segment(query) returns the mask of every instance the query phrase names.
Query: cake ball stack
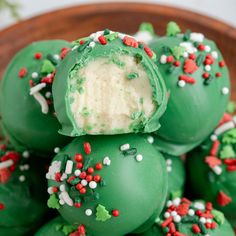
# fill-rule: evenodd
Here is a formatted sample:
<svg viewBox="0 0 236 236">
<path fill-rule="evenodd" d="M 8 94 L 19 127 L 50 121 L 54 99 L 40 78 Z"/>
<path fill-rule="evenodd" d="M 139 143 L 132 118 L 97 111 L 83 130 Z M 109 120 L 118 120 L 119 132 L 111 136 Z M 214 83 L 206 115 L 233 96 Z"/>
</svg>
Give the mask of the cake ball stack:
<svg viewBox="0 0 236 236">
<path fill-rule="evenodd" d="M 156 35 L 151 24 L 143 23 L 137 33 L 133 36 L 107 29 L 96 32 L 72 42 L 61 40 L 38 41 L 25 47 L 11 61 L 2 80 L 0 98 L 1 126 L 4 136 L 0 152 L 0 235 L 75 236 L 110 236 L 139 235 L 191 236 L 196 235 L 211 236 L 234 235 L 233 230 L 223 213 L 213 208 L 224 211 L 232 224 L 234 217 L 233 211 L 221 207 L 234 203 L 233 178 L 230 174 L 235 170 L 234 136 L 235 118 L 229 115 L 224 115 L 230 97 L 230 81 L 228 71 L 221 53 L 213 42 L 205 38 L 203 34 L 189 31 L 182 32 L 176 23 L 170 22 L 167 26 L 167 35 L 161 37 Z M 192 190 L 191 201 L 184 197 L 190 193 L 189 188 L 185 193 L 185 167 L 183 154 L 192 150 L 187 157 L 190 187 L 197 192 L 202 200 L 196 200 Z M 206 182 L 204 173 L 207 168 L 214 172 Z M 208 146 L 203 143 L 209 136 L 211 141 Z M 194 174 L 193 165 L 199 175 L 199 179 Z M 214 174 L 222 176 L 222 180 L 215 178 Z M 217 192 L 217 198 L 210 198 Z M 225 179 L 228 173 L 230 181 Z M 205 149 L 201 152 L 202 144 Z"/>
</svg>

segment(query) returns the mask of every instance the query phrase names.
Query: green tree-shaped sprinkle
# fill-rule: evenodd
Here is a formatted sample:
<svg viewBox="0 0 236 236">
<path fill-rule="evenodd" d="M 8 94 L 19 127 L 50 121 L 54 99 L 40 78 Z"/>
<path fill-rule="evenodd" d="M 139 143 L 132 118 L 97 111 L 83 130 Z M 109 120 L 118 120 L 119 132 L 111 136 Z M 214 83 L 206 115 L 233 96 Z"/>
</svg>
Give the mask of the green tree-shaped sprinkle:
<svg viewBox="0 0 236 236">
<path fill-rule="evenodd" d="M 167 33 L 166 31 L 167 36 L 176 36 L 179 32 L 180 34 L 181 30 L 180 27 L 174 22 L 172 21 L 168 23 L 167 26 Z"/>
<path fill-rule="evenodd" d="M 111 216 L 104 206 L 99 204 L 96 209 L 96 220 L 99 221 L 105 222 L 107 220 L 111 218 Z"/>
</svg>

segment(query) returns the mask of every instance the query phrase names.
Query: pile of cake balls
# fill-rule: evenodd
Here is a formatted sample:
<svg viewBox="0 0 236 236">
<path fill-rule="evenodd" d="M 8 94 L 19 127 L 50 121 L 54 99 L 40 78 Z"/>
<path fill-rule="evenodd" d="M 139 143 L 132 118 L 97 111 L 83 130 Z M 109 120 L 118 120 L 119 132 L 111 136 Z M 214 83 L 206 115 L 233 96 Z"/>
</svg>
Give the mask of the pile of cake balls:
<svg viewBox="0 0 236 236">
<path fill-rule="evenodd" d="M 235 104 L 230 101 L 230 80 L 227 67 L 221 53 L 213 41 L 209 40 L 201 33 L 182 31 L 175 22 L 168 22 L 165 36 L 157 36 L 151 24 L 143 23 L 136 34 L 132 36 L 107 29 L 93 33 L 86 37 L 70 42 L 62 40 L 51 40 L 34 42 L 17 53 L 8 66 L 1 81 L 0 96 L 1 129 L 0 152 L 0 236 L 34 235 L 39 236 L 181 236 L 233 236 L 236 225 L 236 116 L 234 116 Z"/>
</svg>

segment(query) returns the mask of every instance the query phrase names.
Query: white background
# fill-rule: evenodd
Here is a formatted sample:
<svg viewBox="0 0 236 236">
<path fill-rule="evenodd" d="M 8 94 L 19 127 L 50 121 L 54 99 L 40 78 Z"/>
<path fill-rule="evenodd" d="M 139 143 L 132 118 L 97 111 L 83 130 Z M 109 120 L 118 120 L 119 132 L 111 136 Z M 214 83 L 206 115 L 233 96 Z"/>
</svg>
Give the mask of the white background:
<svg viewBox="0 0 236 236">
<path fill-rule="evenodd" d="M 145 2 L 157 3 L 161 3 L 167 5 L 171 5 L 188 9 L 210 16 L 217 18 L 226 22 L 230 24 L 236 28 L 236 0 L 142 0 Z M 21 4 L 20 13 L 22 18 L 25 19 L 39 14 L 68 6 L 76 5 L 85 3 L 100 2 L 109 2 L 106 0 L 101 1 L 97 0 L 17 0 Z M 10 15 L 5 11 L 0 11 L 0 30 L 14 23 Z"/>
</svg>

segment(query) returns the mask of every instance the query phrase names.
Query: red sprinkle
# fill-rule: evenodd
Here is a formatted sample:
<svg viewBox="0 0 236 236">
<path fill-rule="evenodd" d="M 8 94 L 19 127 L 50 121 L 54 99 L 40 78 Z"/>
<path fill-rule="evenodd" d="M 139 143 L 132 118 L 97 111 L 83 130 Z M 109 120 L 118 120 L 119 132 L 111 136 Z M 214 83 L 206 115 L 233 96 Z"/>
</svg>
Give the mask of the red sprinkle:
<svg viewBox="0 0 236 236">
<path fill-rule="evenodd" d="M 205 161 L 208 165 L 211 169 L 212 168 L 216 166 L 221 165 L 222 161 L 218 158 L 214 156 L 207 156 L 205 159 Z"/>
<path fill-rule="evenodd" d="M 232 121 L 232 116 L 230 114 L 226 113 L 224 113 L 223 117 L 220 122 L 219 125 L 219 126 L 229 121 Z"/>
<path fill-rule="evenodd" d="M 42 53 L 38 52 L 36 53 L 35 53 L 34 57 L 36 60 L 40 60 L 42 57 Z"/>
<path fill-rule="evenodd" d="M 186 75 L 180 75 L 179 78 L 179 80 L 182 80 L 186 82 L 187 83 L 194 84 L 196 82 L 195 79 Z"/>
<path fill-rule="evenodd" d="M 83 224 L 80 224 L 78 228 L 78 231 L 81 235 L 85 235 L 86 233 L 86 232 L 85 228 Z"/>
<path fill-rule="evenodd" d="M 106 45 L 107 43 L 107 39 L 103 36 L 105 35 L 102 35 L 98 37 L 99 42 L 103 45 Z"/>
<path fill-rule="evenodd" d="M 82 204 L 80 203 L 76 203 L 73 205 L 77 208 L 80 208 Z"/>
<path fill-rule="evenodd" d="M 216 156 L 219 148 L 220 144 L 219 140 L 215 140 L 217 141 L 214 141 L 211 148 L 210 153 L 211 156 Z"/>
<path fill-rule="evenodd" d="M 210 202 L 206 202 L 206 209 L 210 211 L 212 210 L 212 203 Z"/>
<path fill-rule="evenodd" d="M 84 150 L 87 155 L 89 155 L 91 152 L 91 147 L 90 143 L 86 142 L 84 144 Z"/>
<path fill-rule="evenodd" d="M 77 188 L 75 189 L 81 190 L 83 187 L 83 185 L 79 183 L 75 186 Z"/>
<path fill-rule="evenodd" d="M 91 182 L 93 180 L 93 176 L 92 175 L 88 175 L 87 174 L 86 179 L 87 182 Z"/>
<path fill-rule="evenodd" d="M 76 166 L 77 168 L 78 169 L 82 169 L 83 167 L 83 165 L 80 161 L 79 164 L 78 162 Z"/>
<path fill-rule="evenodd" d="M 205 50 L 205 46 L 203 44 L 199 44 L 198 49 L 198 50 L 203 51 Z"/>
<path fill-rule="evenodd" d="M 209 77 L 209 73 L 206 72 L 202 74 L 202 76 L 204 79 L 208 79 Z"/>
<path fill-rule="evenodd" d="M 71 176 L 67 179 L 67 183 L 69 183 L 76 178 L 75 176 Z"/>
<path fill-rule="evenodd" d="M 65 47 L 63 48 L 62 49 L 60 54 L 60 58 L 63 60 L 69 52 L 70 50 L 71 49 Z"/>
<path fill-rule="evenodd" d="M 62 181 L 60 180 L 61 176 L 61 174 L 62 173 L 59 172 L 55 173 L 55 180 L 58 182 Z"/>
<path fill-rule="evenodd" d="M 148 47 L 146 46 L 145 45 L 144 50 L 149 57 L 152 58 L 153 56 L 153 51 Z"/>
<path fill-rule="evenodd" d="M 85 171 L 81 172 L 82 173 L 78 176 L 82 179 L 85 179 L 87 175 Z"/>
<path fill-rule="evenodd" d="M 125 36 L 123 40 L 123 42 L 125 45 L 133 47 L 138 48 L 138 43 L 134 38 L 127 36 Z"/>
<path fill-rule="evenodd" d="M 221 77 L 221 73 L 219 72 L 218 72 L 214 75 L 217 77 Z"/>
<path fill-rule="evenodd" d="M 232 159 L 230 158 L 228 159 L 224 159 L 224 163 L 227 165 L 236 165 L 236 159 Z"/>
<path fill-rule="evenodd" d="M 175 61 L 174 64 L 174 66 L 179 67 L 181 65 L 180 61 Z"/>
<path fill-rule="evenodd" d="M 166 227 L 172 222 L 173 218 L 171 215 L 170 217 L 165 220 L 161 225 L 162 228 L 165 228 Z"/>
<path fill-rule="evenodd" d="M 195 72 L 198 68 L 198 65 L 197 67 L 196 62 L 190 59 L 187 59 L 184 64 L 184 72 L 187 73 L 191 74 Z"/>
<path fill-rule="evenodd" d="M 57 193 L 58 191 L 58 189 L 55 185 L 52 189 L 53 193 Z"/>
<path fill-rule="evenodd" d="M 174 223 L 172 221 L 169 225 L 169 231 L 172 235 L 173 234 L 176 232 L 176 228 Z"/>
<path fill-rule="evenodd" d="M 172 63 L 174 61 L 174 57 L 172 56 L 167 56 L 167 63 Z"/>
<path fill-rule="evenodd" d="M 201 232 L 201 230 L 197 224 L 193 224 L 192 227 L 192 231 L 197 234 Z"/>
<path fill-rule="evenodd" d="M 82 188 L 79 190 L 81 194 L 85 194 L 86 192 L 86 188 Z"/>
<path fill-rule="evenodd" d="M 215 229 L 217 227 L 217 223 L 213 221 L 211 224 L 211 229 Z"/>
<path fill-rule="evenodd" d="M 232 198 L 230 197 L 222 191 L 221 190 L 218 194 L 217 199 L 217 203 L 221 206 L 225 206 L 229 204 L 231 201 L 232 203 Z"/>
<path fill-rule="evenodd" d="M 93 178 L 95 182 L 100 182 L 101 178 L 99 175 L 95 175 Z"/>
<path fill-rule="evenodd" d="M 2 203 L 0 203 L 0 210 L 3 210 L 5 207 L 6 206 Z"/>
<path fill-rule="evenodd" d="M 220 61 L 219 64 L 220 67 L 224 67 L 225 66 L 225 62 L 224 61 Z"/>
<path fill-rule="evenodd" d="M 227 166 L 227 170 L 228 172 L 232 172 L 236 171 L 236 165 L 229 165 L 231 166 Z"/>
<path fill-rule="evenodd" d="M 114 217 L 118 217 L 120 214 L 119 210 L 114 210 L 113 209 L 112 214 Z"/>
<path fill-rule="evenodd" d="M 86 42 L 84 40 L 80 40 L 79 44 L 80 42 L 80 45 L 82 45 Z"/>
<path fill-rule="evenodd" d="M 24 68 L 21 68 L 18 74 L 18 75 L 20 78 L 24 78 L 26 76 L 27 72 L 27 68 L 23 67 Z"/>
<path fill-rule="evenodd" d="M 102 163 L 97 163 L 95 167 L 97 171 L 98 170 L 101 170 L 103 167 Z"/>
<path fill-rule="evenodd" d="M 189 205 L 185 203 L 181 204 L 177 207 L 177 212 L 180 216 L 184 216 L 188 213 L 189 207 Z"/>
<path fill-rule="evenodd" d="M 75 154 L 74 158 L 76 162 L 82 162 L 83 160 L 83 158 L 82 154 Z"/>
<path fill-rule="evenodd" d="M 194 60 L 196 59 L 196 55 L 194 54 L 190 54 L 189 57 L 189 59 Z"/>
</svg>

